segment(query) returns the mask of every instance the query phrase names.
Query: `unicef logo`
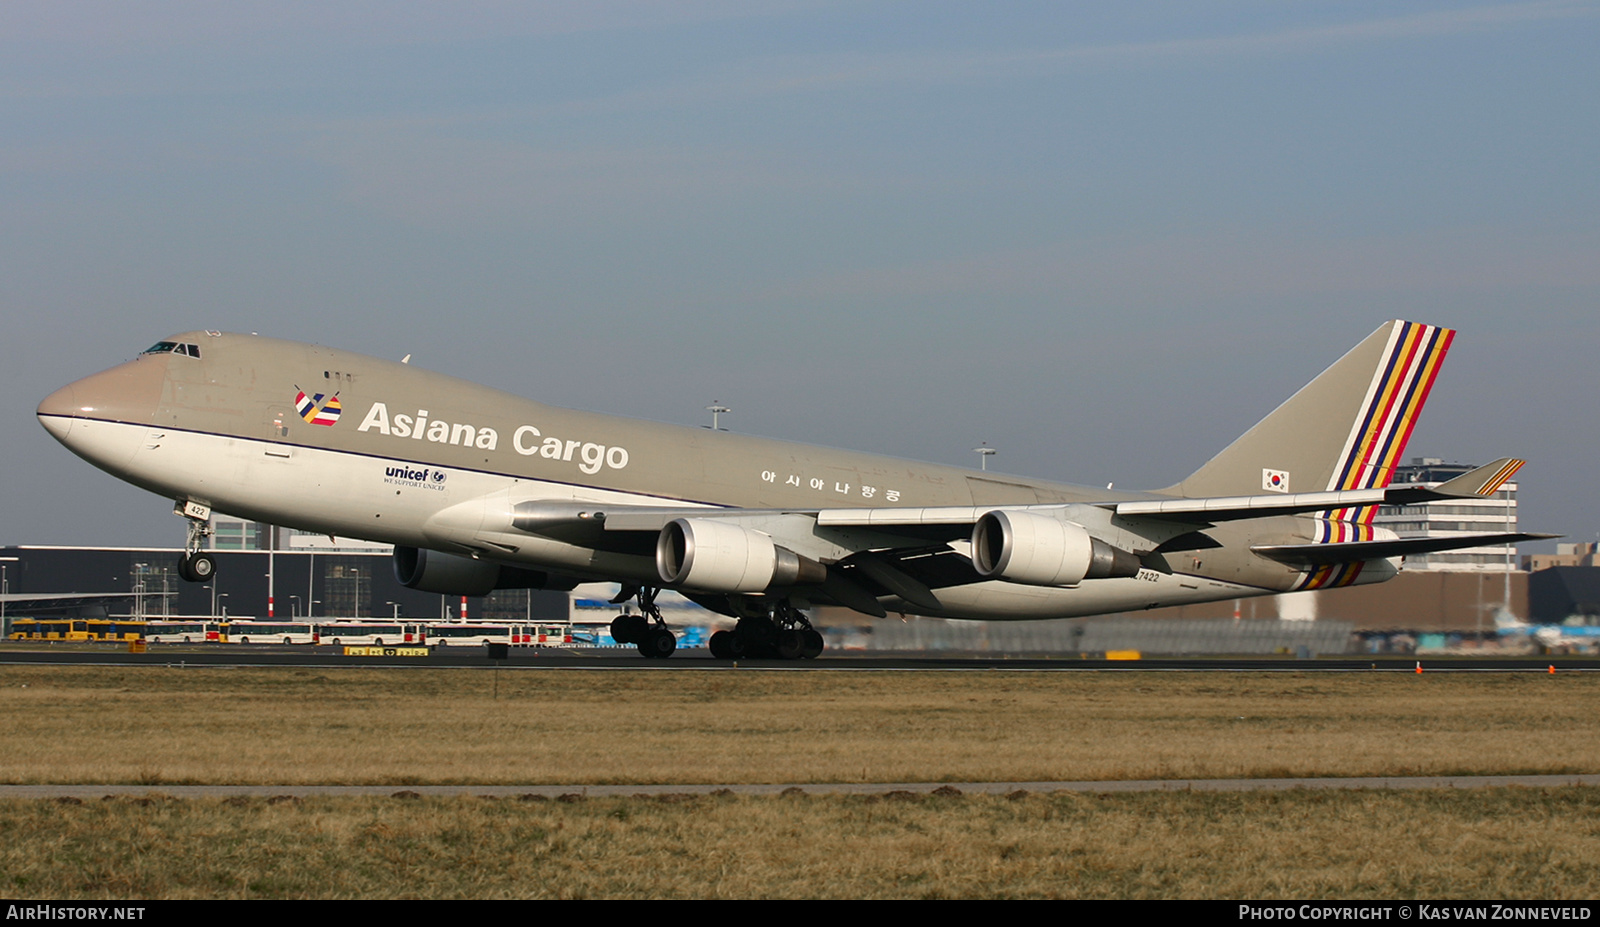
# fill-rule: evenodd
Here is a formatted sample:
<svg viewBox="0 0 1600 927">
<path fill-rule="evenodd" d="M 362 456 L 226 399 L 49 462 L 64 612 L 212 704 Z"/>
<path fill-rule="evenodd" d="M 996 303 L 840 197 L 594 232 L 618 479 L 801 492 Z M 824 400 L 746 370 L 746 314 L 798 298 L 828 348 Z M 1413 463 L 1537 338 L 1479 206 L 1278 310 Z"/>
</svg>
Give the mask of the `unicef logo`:
<svg viewBox="0 0 1600 927">
<path fill-rule="evenodd" d="M 442 471 L 436 470 L 431 473 L 430 480 L 435 483 L 441 483 L 445 482 L 447 478 L 447 474 Z"/>
</svg>

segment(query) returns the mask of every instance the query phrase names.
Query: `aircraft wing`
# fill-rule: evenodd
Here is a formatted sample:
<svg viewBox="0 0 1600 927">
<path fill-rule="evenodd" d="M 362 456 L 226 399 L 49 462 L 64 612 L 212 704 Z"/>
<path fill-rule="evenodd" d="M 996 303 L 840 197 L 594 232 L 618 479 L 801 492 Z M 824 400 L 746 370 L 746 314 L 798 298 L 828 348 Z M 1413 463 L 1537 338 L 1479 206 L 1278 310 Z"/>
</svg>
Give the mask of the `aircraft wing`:
<svg viewBox="0 0 1600 927">
<path fill-rule="evenodd" d="M 1506 457 L 1434 488 L 1409 487 L 1185 499 L 1147 498 L 1125 501 L 972 506 L 749 509 L 704 506 L 526 502 L 514 506 L 512 529 L 602 551 L 639 556 L 668 556 L 686 572 L 690 561 L 719 563 L 717 583 L 684 583 L 690 590 L 758 591 L 771 577 L 752 581 L 745 565 L 759 561 L 771 566 L 774 546 L 791 560 L 789 582 L 867 614 L 883 614 L 877 597 L 889 594 L 918 607 L 939 610 L 938 590 L 997 578 L 1043 586 L 1073 585 L 1085 578 L 1136 576 L 1152 554 L 1171 549 L 1213 523 L 1291 514 L 1490 495 L 1523 465 L 1521 460 Z M 1352 542 L 1259 545 L 1253 552 L 1290 566 L 1314 567 L 1537 539 L 1546 535 L 1508 533 L 1434 538 L 1383 539 Z M 676 575 L 677 566 L 665 566 L 663 576 Z"/>
<path fill-rule="evenodd" d="M 679 518 L 699 518 L 759 524 L 779 519 L 805 518 L 820 529 L 863 529 L 886 541 L 876 546 L 897 548 L 970 537 L 971 529 L 985 514 L 999 510 L 1059 514 L 1063 509 L 1092 507 L 1129 521 L 1170 524 L 1149 546 L 1193 528 L 1221 522 L 1377 505 L 1403 505 L 1458 498 L 1481 498 L 1496 492 L 1526 461 L 1504 457 L 1433 488 L 1408 486 L 1340 491 L 1200 498 L 1148 499 L 1096 503 L 914 507 L 873 507 L 758 510 L 701 506 L 641 506 L 632 504 L 527 502 L 516 505 L 513 520 L 515 529 L 577 543 L 589 543 L 609 550 L 637 547 L 619 535 L 656 533 Z M 1372 557 L 1393 556 L 1375 552 Z"/>
</svg>

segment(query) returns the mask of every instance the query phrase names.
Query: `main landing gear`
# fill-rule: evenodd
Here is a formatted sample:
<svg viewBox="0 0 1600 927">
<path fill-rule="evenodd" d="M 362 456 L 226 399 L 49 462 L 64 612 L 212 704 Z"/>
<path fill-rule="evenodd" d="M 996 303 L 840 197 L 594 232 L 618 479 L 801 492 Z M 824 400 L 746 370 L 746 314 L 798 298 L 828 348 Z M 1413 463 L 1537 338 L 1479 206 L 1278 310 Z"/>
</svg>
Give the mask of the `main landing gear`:
<svg viewBox="0 0 1600 927">
<path fill-rule="evenodd" d="M 637 590 L 637 602 L 642 614 L 620 614 L 611 622 L 611 637 L 618 642 L 635 644 L 640 653 L 646 658 L 665 659 L 675 652 L 677 645 L 676 638 L 668 628 L 655 601 L 660 589 L 645 587 Z M 624 596 L 612 602 L 625 600 Z"/>
<path fill-rule="evenodd" d="M 178 573 L 183 580 L 193 583 L 208 583 L 214 578 L 217 567 L 215 559 L 211 555 L 200 551 L 204 539 L 212 534 L 213 530 L 209 521 L 210 507 L 180 500 L 173 511 L 187 520 L 188 533 L 183 557 L 179 560 Z"/>
<path fill-rule="evenodd" d="M 804 613 L 787 599 L 768 602 L 753 599 L 747 604 L 732 606 L 741 613 L 734 630 L 715 632 L 708 641 L 712 657 L 725 660 L 746 658 L 761 659 L 816 659 L 824 650 L 824 640 Z M 659 588 L 625 586 L 612 603 L 618 604 L 636 596 L 641 614 L 620 614 L 613 619 L 610 629 L 612 638 L 620 643 L 635 645 L 646 658 L 665 659 L 675 652 L 677 643 L 655 603 Z"/>
<path fill-rule="evenodd" d="M 758 658 L 765 659 L 815 659 L 824 649 L 823 638 L 804 614 L 787 600 L 780 600 L 773 605 L 769 613 L 747 614 L 739 618 L 734 630 L 715 632 L 708 641 L 712 656 L 718 659 Z"/>
</svg>

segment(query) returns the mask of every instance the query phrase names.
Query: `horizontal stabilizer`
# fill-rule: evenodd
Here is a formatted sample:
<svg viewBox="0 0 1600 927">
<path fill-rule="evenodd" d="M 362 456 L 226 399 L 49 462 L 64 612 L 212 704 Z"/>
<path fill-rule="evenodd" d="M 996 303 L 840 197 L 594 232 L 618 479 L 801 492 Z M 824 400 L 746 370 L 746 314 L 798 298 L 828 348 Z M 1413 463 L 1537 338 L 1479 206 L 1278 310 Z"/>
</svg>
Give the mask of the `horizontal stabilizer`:
<svg viewBox="0 0 1600 927">
<path fill-rule="evenodd" d="M 1404 504 L 1448 498 L 1481 498 L 1493 495 L 1525 464 L 1525 460 L 1514 458 L 1501 458 L 1488 464 L 1481 466 L 1432 488 L 1396 488 L 1389 491 L 1390 498 L 1384 500 L 1390 504 Z"/>
<path fill-rule="evenodd" d="M 1560 535 L 1528 533 L 1497 533 L 1436 537 L 1419 537 L 1336 543 L 1255 546 L 1251 548 L 1255 553 L 1289 565 L 1318 567 L 1334 564 L 1383 559 L 1442 551 L 1519 543 L 1525 541 L 1550 539 Z"/>
<path fill-rule="evenodd" d="M 1122 502 L 1105 504 L 1119 515 L 1152 517 L 1188 523 L 1201 524 L 1301 513 L 1385 503 L 1390 501 L 1385 489 L 1361 489 L 1357 490 L 1179 499 Z"/>
</svg>

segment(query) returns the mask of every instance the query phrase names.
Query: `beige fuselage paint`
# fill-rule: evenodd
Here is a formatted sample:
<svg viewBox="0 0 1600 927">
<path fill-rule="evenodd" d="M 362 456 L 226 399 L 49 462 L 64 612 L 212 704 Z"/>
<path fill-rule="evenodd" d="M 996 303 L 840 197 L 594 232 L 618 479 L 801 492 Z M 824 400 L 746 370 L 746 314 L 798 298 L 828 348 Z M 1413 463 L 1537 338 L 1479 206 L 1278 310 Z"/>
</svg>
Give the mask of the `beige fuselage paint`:
<svg viewBox="0 0 1600 927">
<path fill-rule="evenodd" d="M 238 516 L 333 534 L 488 556 L 509 563 L 615 581 L 660 582 L 650 556 L 608 552 L 511 529 L 511 512 L 518 503 L 545 502 L 796 510 L 1114 502 L 1164 496 L 1084 487 L 729 433 L 556 408 L 439 373 L 321 346 L 247 335 L 189 332 L 169 340 L 199 345 L 200 357 L 151 353 L 65 388 L 41 406 L 40 419 L 76 452 L 122 479 L 171 498 L 195 501 Z M 978 618 L 1066 617 L 1279 592 L 1292 588 L 1305 574 L 1249 552 L 1251 543 L 1295 543 L 1311 538 L 1310 519 L 1287 516 L 1207 528 L 1225 547 L 1165 555 L 1170 570 L 1142 570 L 1137 578 L 1088 580 L 1068 589 L 991 581 L 938 589 L 944 616 Z M 1177 533 L 1169 523 L 1148 528 L 1107 514 L 1106 530 L 1153 547 Z M 300 392 L 321 399 L 306 413 L 295 405 Z M 93 405 L 49 412 L 79 399 L 93 396 Z M 818 551 L 838 543 L 817 530 Z"/>
</svg>

